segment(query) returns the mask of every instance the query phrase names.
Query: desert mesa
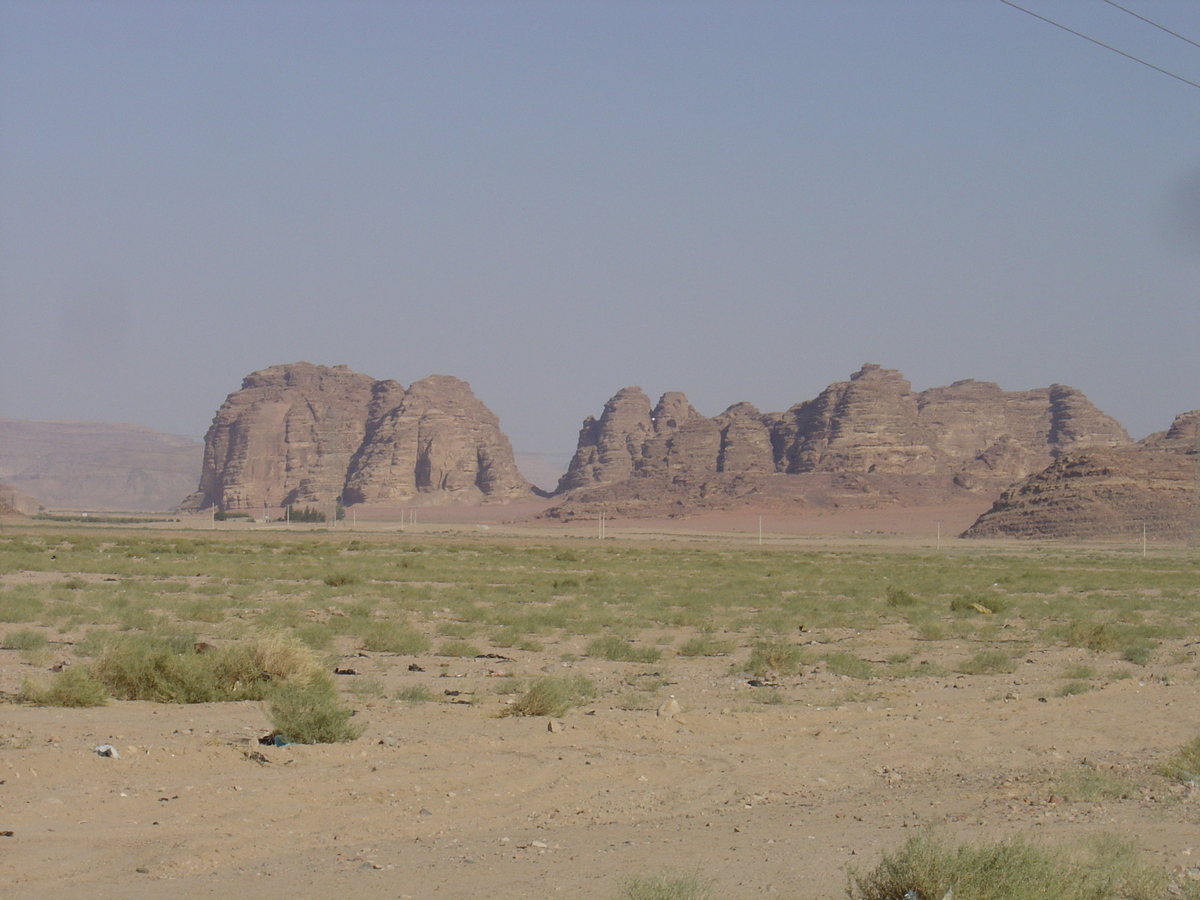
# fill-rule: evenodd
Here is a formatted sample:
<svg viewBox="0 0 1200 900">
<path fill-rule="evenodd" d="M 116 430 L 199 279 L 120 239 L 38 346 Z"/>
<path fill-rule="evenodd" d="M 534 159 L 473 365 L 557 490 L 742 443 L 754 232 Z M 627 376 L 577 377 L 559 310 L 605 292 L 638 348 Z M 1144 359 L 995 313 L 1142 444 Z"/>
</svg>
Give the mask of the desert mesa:
<svg viewBox="0 0 1200 900">
<path fill-rule="evenodd" d="M 295 362 L 255 371 L 222 403 L 206 435 L 199 488 L 182 503 L 180 510 L 252 511 L 298 505 L 475 504 L 549 498 L 543 517 L 563 521 L 599 515 L 633 518 L 689 515 L 750 505 L 789 512 L 944 503 L 967 497 L 996 503 L 967 533 L 972 536 L 1103 537 L 1121 508 L 1129 507 L 1164 536 L 1185 537 L 1194 526 L 1194 459 L 1200 410 L 1181 414 L 1167 430 L 1135 444 L 1118 421 L 1096 408 L 1079 389 L 1057 384 L 1028 391 L 1003 391 L 998 384 L 967 379 L 915 393 L 900 372 L 871 364 L 783 412 L 761 412 L 749 402 L 736 403 L 713 418 L 698 413 L 682 392 L 665 392 L 655 404 L 638 386 L 623 388 L 581 426 L 575 455 L 553 491 L 541 491 L 523 478 L 499 421 L 461 379 L 437 374 L 404 386 L 337 367 Z"/>
</svg>

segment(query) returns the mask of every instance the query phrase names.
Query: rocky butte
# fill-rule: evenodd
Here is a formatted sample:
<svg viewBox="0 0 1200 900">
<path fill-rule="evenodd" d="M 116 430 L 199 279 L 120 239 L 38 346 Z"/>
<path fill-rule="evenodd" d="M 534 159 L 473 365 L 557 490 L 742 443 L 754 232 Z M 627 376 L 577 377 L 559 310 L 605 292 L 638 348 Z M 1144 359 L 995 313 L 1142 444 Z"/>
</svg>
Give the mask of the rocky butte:
<svg viewBox="0 0 1200 900">
<path fill-rule="evenodd" d="M 1132 447 L 1075 449 L 1058 457 L 1050 466 L 1010 487 L 965 533 L 964 537 L 1045 537 L 1084 540 L 1123 537 L 1133 541 L 1143 538 L 1173 540 L 1200 538 L 1200 471 L 1196 453 L 1200 450 L 1200 409 L 1178 415 L 1168 430 L 1151 435 Z"/>
<path fill-rule="evenodd" d="M 548 514 L 561 518 L 590 515 L 601 509 L 625 515 L 661 515 L 754 502 L 810 506 L 871 505 L 942 500 L 966 493 L 994 495 L 1013 482 L 1041 470 L 1066 451 L 1082 447 L 1130 446 L 1129 436 L 1115 420 L 1096 409 L 1080 391 L 1061 385 L 1021 392 L 1002 391 L 995 383 L 967 380 L 917 393 L 898 371 L 867 363 L 847 381 L 832 384 L 818 396 L 778 413 L 761 413 L 749 403 L 738 403 L 711 419 L 695 411 L 683 393 L 668 392 L 655 405 L 639 387 L 626 387 L 609 400 L 599 418 L 587 417 L 581 429 L 575 454 L 555 493 L 562 499 Z"/>
<path fill-rule="evenodd" d="M 405 388 L 393 380 L 379 381 L 341 366 L 328 367 L 299 362 L 274 366 L 250 374 L 219 409 L 207 433 L 199 489 L 185 500 L 180 509 L 253 510 L 291 505 L 378 502 L 449 503 L 506 501 L 534 496 L 532 486 L 519 474 L 508 438 L 501 432 L 497 418 L 475 397 L 466 381 L 434 374 Z"/>
</svg>

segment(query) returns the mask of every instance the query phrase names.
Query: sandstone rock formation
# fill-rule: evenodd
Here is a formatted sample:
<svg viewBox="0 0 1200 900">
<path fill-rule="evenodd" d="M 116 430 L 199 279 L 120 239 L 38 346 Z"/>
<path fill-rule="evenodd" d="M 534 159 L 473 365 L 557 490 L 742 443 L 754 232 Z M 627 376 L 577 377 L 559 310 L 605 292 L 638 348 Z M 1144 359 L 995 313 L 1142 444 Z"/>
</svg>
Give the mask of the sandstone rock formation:
<svg viewBox="0 0 1200 900">
<path fill-rule="evenodd" d="M 965 533 L 964 537 L 1045 537 L 1084 540 L 1124 538 L 1135 542 L 1144 532 L 1155 540 L 1200 539 L 1200 496 L 1196 480 L 1200 477 L 1197 458 L 1200 409 L 1177 416 L 1169 431 L 1156 433 L 1131 447 L 1075 450 L 1060 455 L 1051 465 L 1008 489 Z"/>
<path fill-rule="evenodd" d="M 398 398 L 399 402 L 384 414 L 372 416 L 369 436 L 353 460 L 346 478 L 345 498 L 352 503 L 408 499 L 423 493 L 441 493 L 448 498 L 473 501 L 515 499 L 529 495 L 530 488 L 516 467 L 509 441 L 500 430 L 498 419 L 472 393 L 467 383 L 453 377 L 435 375 L 413 383 L 403 395 L 389 397 L 382 409 Z"/>
<path fill-rule="evenodd" d="M 62 510 L 127 511 L 169 511 L 177 505 L 180 497 L 195 486 L 196 473 L 202 461 L 203 445 L 195 439 L 158 432 L 143 426 L 125 423 L 87 422 L 46 422 L 0 419 L 0 479 L 18 492 L 17 508 L 32 515 L 41 507 Z"/>
<path fill-rule="evenodd" d="M 785 412 L 762 414 L 748 403 L 738 403 L 712 419 L 699 414 L 680 392 L 665 393 L 652 411 L 649 399 L 638 387 L 625 388 L 610 400 L 599 420 L 588 417 L 580 433 L 578 449 L 557 490 L 564 500 L 551 514 L 568 517 L 599 507 L 635 514 L 658 514 L 688 506 L 734 505 L 747 499 L 796 493 L 773 475 L 828 476 L 809 482 L 813 502 L 835 502 L 839 494 L 858 503 L 891 503 L 916 489 L 930 499 L 958 491 L 997 492 L 1017 479 L 1040 470 L 1066 449 L 1087 446 L 1115 447 L 1129 444 L 1129 437 L 1116 421 L 1097 410 L 1079 391 L 1061 385 L 1025 392 L 1004 392 L 994 383 L 966 380 L 916 393 L 899 372 L 867 363 L 847 381 L 833 384 L 815 398 L 795 405 Z"/>
<path fill-rule="evenodd" d="M 302 362 L 272 367 L 250 374 L 220 408 L 207 435 L 199 490 L 185 500 L 180 509 L 250 510 L 291 505 L 325 505 L 382 501 L 419 502 L 495 501 L 530 496 L 533 488 L 518 473 L 510 445 L 493 414 L 475 398 L 466 382 L 446 376 L 430 376 L 405 389 L 394 381 L 378 381 L 342 366 L 326 367 Z"/>
</svg>

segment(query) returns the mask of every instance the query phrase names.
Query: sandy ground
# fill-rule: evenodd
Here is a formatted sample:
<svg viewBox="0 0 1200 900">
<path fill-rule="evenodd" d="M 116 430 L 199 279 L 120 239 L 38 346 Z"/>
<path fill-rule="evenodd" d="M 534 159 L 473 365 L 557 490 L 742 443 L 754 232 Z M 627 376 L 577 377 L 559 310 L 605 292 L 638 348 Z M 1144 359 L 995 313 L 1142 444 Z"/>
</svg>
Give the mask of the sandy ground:
<svg viewBox="0 0 1200 900">
<path fill-rule="evenodd" d="M 1032 650 L 1014 674 L 860 681 L 834 675 L 820 663 L 779 684 L 783 704 L 768 704 L 726 658 L 667 658 L 653 666 L 591 660 L 562 663 L 563 654 L 583 655 L 583 637 L 499 660 L 345 654 L 339 681 L 366 730 L 354 743 L 325 746 L 261 746 L 269 722 L 258 703 L 173 706 L 123 702 L 85 711 L 0 705 L 0 895 L 6 898 L 314 897 L 397 898 L 614 898 L 625 879 L 665 872 L 697 872 L 714 883 L 713 897 L 844 897 L 848 866 L 866 870 L 918 828 L 934 825 L 954 840 L 1018 834 L 1057 843 L 1103 832 L 1137 840 L 1150 863 L 1200 878 L 1200 792 L 1156 775 L 1156 766 L 1200 731 L 1200 697 L 1188 639 L 1164 646 L 1156 658 L 1175 662 L 1134 668 L 1135 677 L 1108 681 L 1119 661 L 1069 647 Z M 532 675 L 584 673 L 600 687 L 598 696 L 559 719 L 500 717 L 508 698 L 493 691 L 495 674 Z M 976 647 L 921 643 L 900 625 L 860 635 L 833 631 L 804 635 L 817 655 L 843 646 L 876 663 L 900 652 L 950 671 Z M 929 540 L 928 524 L 971 515 L 944 509 L 840 524 L 833 540 L 868 530 Z M 425 685 L 436 699 L 416 704 L 354 695 L 354 682 L 371 678 L 391 697 L 402 687 Z M 13 651 L 0 651 L 0 690 L 14 691 L 22 677 L 46 671 Z M 1124 797 L 1080 799 L 1070 784 L 1098 774 L 1128 787 Z M 1098 672 L 1090 692 L 1060 698 L 1063 669 L 1084 662 Z M 709 523 L 709 531 L 755 539 L 757 512 Z M 655 693 L 630 691 L 630 683 L 657 670 L 667 682 Z M 674 697 L 682 707 L 678 716 L 658 715 L 657 706 Z M 120 758 L 100 757 L 93 748 L 113 744 Z"/>
<path fill-rule="evenodd" d="M 715 882 L 717 897 L 843 897 L 847 865 L 867 868 L 919 826 L 937 825 L 953 838 L 972 839 L 1015 833 L 1056 841 L 1101 832 L 1136 838 L 1153 862 L 1180 872 L 1200 864 L 1200 794 L 1153 774 L 1157 764 L 1198 732 L 1200 696 L 1194 681 L 1173 684 L 1150 669 L 1077 696 L 1055 697 L 1066 663 L 1097 660 L 1084 650 L 1035 651 L 1015 674 L 854 682 L 813 667 L 782 684 L 783 705 L 762 705 L 725 659 L 670 659 L 660 664 L 671 680 L 640 710 L 615 690 L 630 673 L 656 667 L 584 660 L 567 666 L 555 661 L 564 647 L 549 647 L 542 654 L 513 653 L 514 661 L 419 659 L 426 672 L 409 672 L 405 657 L 347 656 L 346 666 L 386 687 L 426 684 L 437 698 L 425 703 L 353 699 L 367 731 L 354 743 L 328 746 L 260 746 L 268 722 L 257 703 L 172 706 L 125 702 L 87 711 L 4 706 L 0 738 L 0 878 L 7 898 L 287 896 L 426 897 L 613 897 L 627 877 L 694 870 Z M 538 673 L 546 670 L 584 673 L 612 691 L 558 719 L 499 717 L 507 698 L 489 692 L 489 672 Z M 1130 785 L 1126 799 L 1072 800 L 1064 783 L 1091 771 L 1105 773 Z M 880 660 L 910 639 L 886 630 L 870 636 L 866 656 Z M 0 675 L 10 683 L 25 665 L 7 650 Z M 683 711 L 662 717 L 653 706 L 675 696 Z M 113 744 L 120 758 L 101 758 L 93 748 Z M 871 693 L 872 699 L 842 701 L 847 690 Z"/>
</svg>

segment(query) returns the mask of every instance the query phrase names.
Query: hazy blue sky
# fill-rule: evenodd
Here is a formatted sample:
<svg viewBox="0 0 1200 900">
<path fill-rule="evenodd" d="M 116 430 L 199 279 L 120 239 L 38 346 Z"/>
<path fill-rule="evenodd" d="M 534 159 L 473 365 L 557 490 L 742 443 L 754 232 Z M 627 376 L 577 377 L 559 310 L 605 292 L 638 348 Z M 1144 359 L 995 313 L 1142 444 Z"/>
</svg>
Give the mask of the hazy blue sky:
<svg viewBox="0 0 1200 900">
<path fill-rule="evenodd" d="M 581 421 L 623 385 L 682 391 L 709 416 L 740 400 L 780 411 L 872 361 L 901 370 L 918 390 L 973 376 L 1013 390 L 1070 383 L 1141 438 L 1200 402 L 1200 91 L 1079 39 L 994 0 L 751 2 L 71 2 L 0 0 L 0 417 L 121 420 L 200 437 L 223 399 L 250 370 L 301 359 L 409 382 L 435 372 L 463 377 L 499 416 L 517 451 L 569 455 Z M 1097 0 L 1020 0 L 1027 7 L 1200 83 L 1200 50 Z M 1200 43 L 1200 4 L 1191 0 L 1122 0 L 1122 4 Z"/>
</svg>

